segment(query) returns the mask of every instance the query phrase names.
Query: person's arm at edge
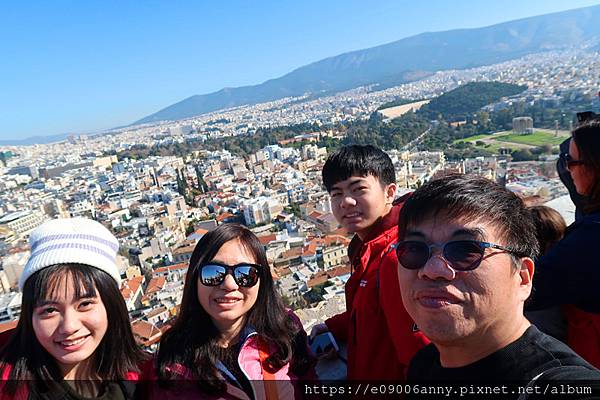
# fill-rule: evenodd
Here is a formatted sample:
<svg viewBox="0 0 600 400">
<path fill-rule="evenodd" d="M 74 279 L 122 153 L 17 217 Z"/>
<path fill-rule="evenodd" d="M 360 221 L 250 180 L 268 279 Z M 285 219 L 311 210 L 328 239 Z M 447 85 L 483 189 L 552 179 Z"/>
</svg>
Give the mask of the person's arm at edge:
<svg viewBox="0 0 600 400">
<path fill-rule="evenodd" d="M 337 341 L 347 342 L 348 330 L 349 318 L 349 314 L 347 310 L 330 318 L 325 321 L 325 323 L 330 332 L 331 332 Z"/>
</svg>

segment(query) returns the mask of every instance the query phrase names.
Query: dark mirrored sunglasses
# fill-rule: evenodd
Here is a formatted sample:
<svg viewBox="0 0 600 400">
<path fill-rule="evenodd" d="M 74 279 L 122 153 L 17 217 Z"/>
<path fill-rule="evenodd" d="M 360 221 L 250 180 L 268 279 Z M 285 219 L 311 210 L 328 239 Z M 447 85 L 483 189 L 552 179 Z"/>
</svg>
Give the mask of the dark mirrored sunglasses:
<svg viewBox="0 0 600 400">
<path fill-rule="evenodd" d="M 259 281 L 259 272 L 262 267 L 260 265 L 249 263 L 241 263 L 232 266 L 217 262 L 213 261 L 202 265 L 197 270 L 198 277 L 201 283 L 205 286 L 218 286 L 223 283 L 227 275 L 230 274 L 238 286 L 247 288 L 252 287 Z"/>
<path fill-rule="evenodd" d="M 468 271 L 476 269 L 480 264 L 484 256 L 485 248 L 492 248 L 499 249 L 511 253 L 515 253 L 506 247 L 491 243 L 472 240 L 460 240 L 458 241 L 451 241 L 441 245 L 434 244 L 430 245 L 421 241 L 401 241 L 396 244 L 396 251 L 399 262 L 404 268 L 409 269 L 416 270 L 424 267 L 432 255 L 432 248 L 437 247 L 441 247 L 443 257 L 455 271 Z"/>
</svg>

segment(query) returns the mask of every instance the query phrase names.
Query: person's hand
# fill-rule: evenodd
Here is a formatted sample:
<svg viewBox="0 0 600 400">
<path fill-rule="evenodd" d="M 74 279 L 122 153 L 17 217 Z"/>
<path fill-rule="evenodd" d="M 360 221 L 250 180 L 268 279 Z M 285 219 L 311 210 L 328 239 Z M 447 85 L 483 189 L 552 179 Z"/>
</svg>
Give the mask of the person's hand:
<svg viewBox="0 0 600 400">
<path fill-rule="evenodd" d="M 309 339 L 311 341 L 318 335 L 329 331 L 329 329 L 325 323 L 322 323 L 314 325 L 311 331 Z"/>
<path fill-rule="evenodd" d="M 321 323 L 314 326 L 311 331 L 309 338 L 309 343 L 312 343 L 315 337 L 319 335 L 330 331 L 326 324 Z M 336 359 L 338 355 L 337 351 L 332 347 L 330 350 L 323 353 L 317 354 L 316 355 L 319 360 L 323 359 L 327 360 L 331 360 Z"/>
</svg>

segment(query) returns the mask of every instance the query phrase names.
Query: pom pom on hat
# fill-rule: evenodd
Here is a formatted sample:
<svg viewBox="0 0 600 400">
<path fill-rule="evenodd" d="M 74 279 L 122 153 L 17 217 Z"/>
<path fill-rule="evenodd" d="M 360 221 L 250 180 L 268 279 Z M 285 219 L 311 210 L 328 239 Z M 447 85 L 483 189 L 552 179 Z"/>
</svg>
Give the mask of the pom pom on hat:
<svg viewBox="0 0 600 400">
<path fill-rule="evenodd" d="M 109 274 L 120 287 L 120 275 L 116 263 L 116 257 L 119 247 L 118 241 L 110 231 L 98 222 L 83 218 L 71 218 L 69 219 L 58 219 L 47 221 L 32 232 L 29 239 L 31 250 L 31 255 L 19 279 L 19 288 L 22 290 L 27 279 L 33 274 L 45 268 L 59 264 L 74 263 L 88 265 L 99 269 Z"/>
</svg>

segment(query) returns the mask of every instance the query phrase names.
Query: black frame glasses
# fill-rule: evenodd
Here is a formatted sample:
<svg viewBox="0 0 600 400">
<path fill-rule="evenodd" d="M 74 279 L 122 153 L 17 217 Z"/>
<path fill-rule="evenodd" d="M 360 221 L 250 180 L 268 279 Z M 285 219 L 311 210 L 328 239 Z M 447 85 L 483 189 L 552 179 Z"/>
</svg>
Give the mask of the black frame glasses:
<svg viewBox="0 0 600 400">
<path fill-rule="evenodd" d="M 585 161 L 581 160 L 574 160 L 573 157 L 572 158 L 570 154 L 567 154 L 566 160 L 567 162 L 567 169 L 570 169 L 579 165 L 585 165 Z"/>
<path fill-rule="evenodd" d="M 583 165 L 587 164 L 582 160 L 577 160 L 573 159 L 571 155 L 568 153 L 561 153 L 560 158 L 564 159 L 567 169 L 569 169 L 575 166 Z"/>
<path fill-rule="evenodd" d="M 461 240 L 451 241 L 444 244 L 433 244 L 429 245 L 422 241 L 413 241 L 409 240 L 396 243 L 395 248 L 400 265 L 406 269 L 415 270 L 423 268 L 431 257 L 433 248 L 442 248 L 442 255 L 446 262 L 456 271 L 470 271 L 476 269 L 480 264 L 484 257 L 485 249 L 492 248 L 502 250 L 512 254 L 519 255 L 518 253 L 506 247 L 492 243 L 473 240 Z"/>
<path fill-rule="evenodd" d="M 221 285 L 224 281 L 227 275 L 231 275 L 238 286 L 248 288 L 255 286 L 258 282 L 260 277 L 260 271 L 263 267 L 257 264 L 249 263 L 241 263 L 234 265 L 229 265 L 215 261 L 211 261 L 199 266 L 197 270 L 197 275 L 200 282 L 205 286 L 210 286 L 212 287 Z"/>
</svg>

